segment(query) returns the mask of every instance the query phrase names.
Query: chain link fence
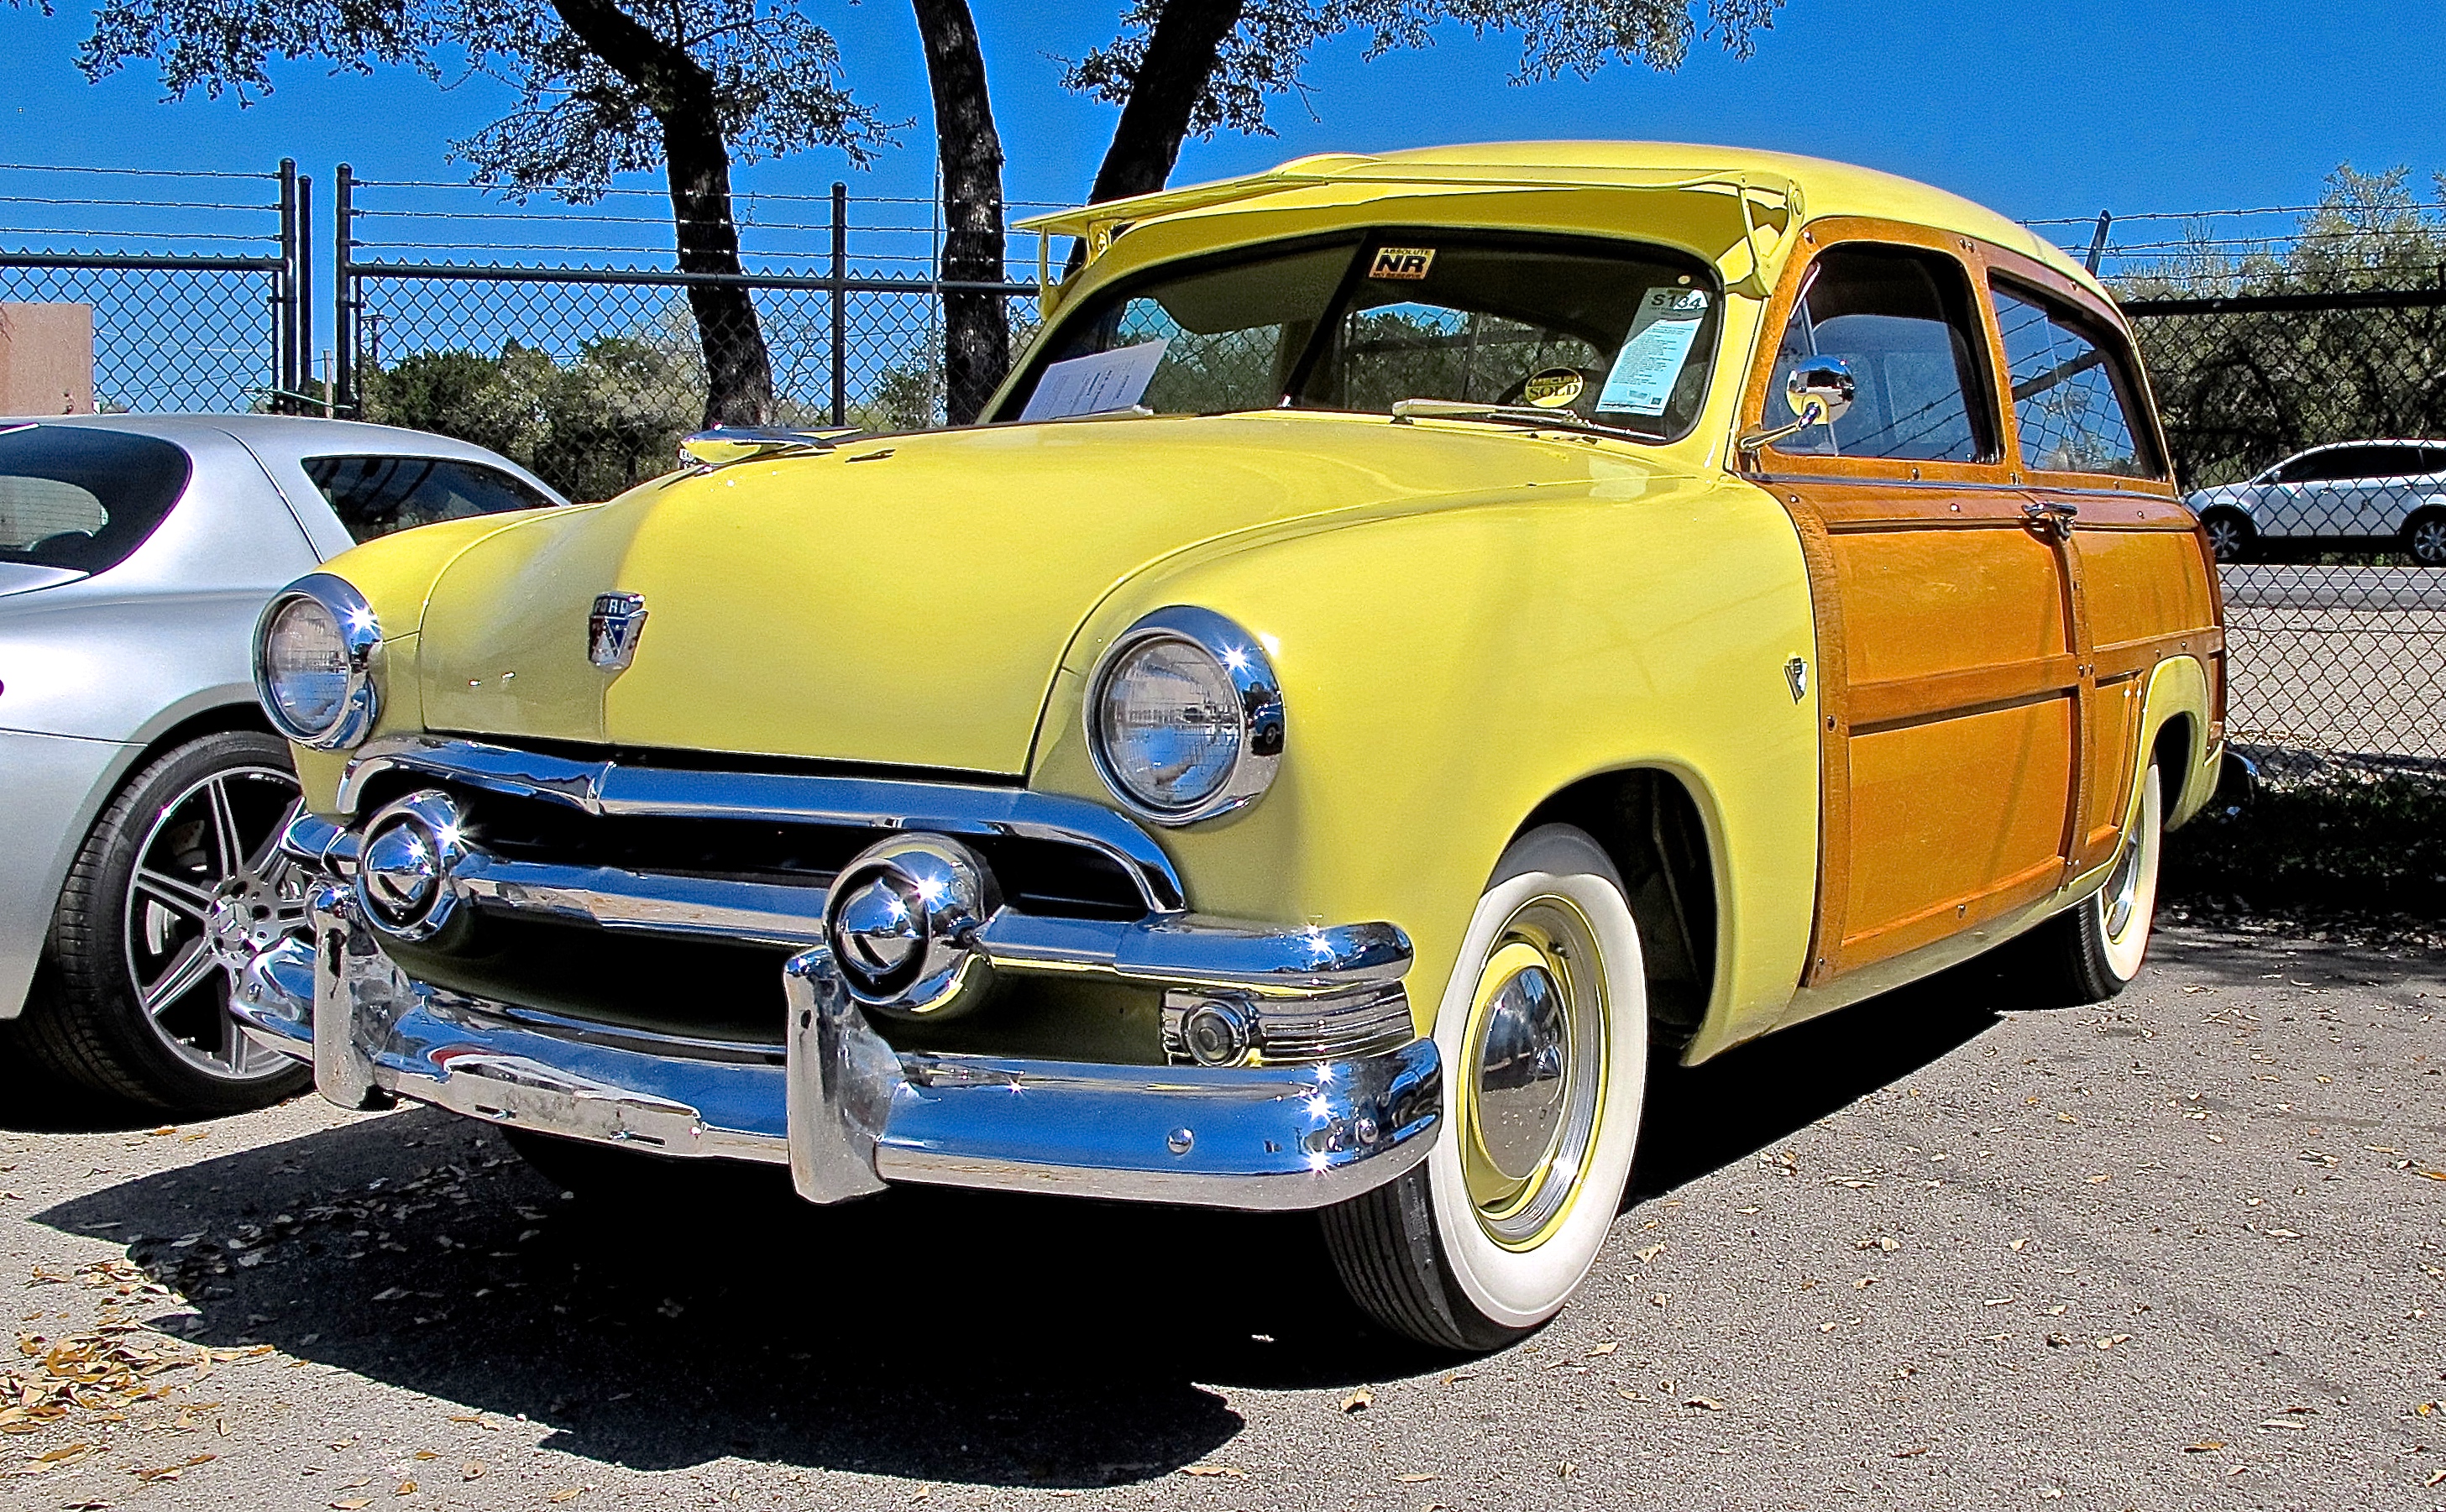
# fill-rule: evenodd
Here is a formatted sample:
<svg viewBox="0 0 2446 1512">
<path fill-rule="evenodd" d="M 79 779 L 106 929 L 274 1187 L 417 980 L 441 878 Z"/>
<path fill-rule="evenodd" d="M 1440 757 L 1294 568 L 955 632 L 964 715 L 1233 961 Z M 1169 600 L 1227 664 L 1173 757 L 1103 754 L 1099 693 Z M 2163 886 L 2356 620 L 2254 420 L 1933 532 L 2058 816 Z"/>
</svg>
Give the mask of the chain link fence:
<svg viewBox="0 0 2446 1512">
<path fill-rule="evenodd" d="M 17 239 L 19 249 L 0 252 L 0 303 L 78 313 L 91 332 L 90 382 L 63 385 L 58 393 L 13 395 L 17 406 L 41 413 L 102 410 L 225 410 L 279 407 L 295 401 L 311 336 L 302 230 L 311 213 L 311 184 L 286 160 L 273 172 L 256 174 L 88 169 L 0 162 L 0 234 Z"/>
<path fill-rule="evenodd" d="M 354 416 L 457 435 L 514 457 L 576 497 L 604 497 L 674 465 L 677 439 L 702 423 L 709 386 L 698 308 L 750 309 L 779 423 L 904 430 L 944 420 L 943 294 L 951 286 L 1003 300 L 1017 353 L 1037 318 L 1032 266 L 999 284 L 947 286 L 936 279 L 942 237 L 931 201 L 754 193 L 737 196 L 744 273 L 681 273 L 671 264 L 668 202 L 658 192 L 616 190 L 581 212 L 499 202 L 457 184 L 334 179 L 325 289 L 316 291 L 310 183 L 286 163 L 267 175 L 115 174 L 0 163 L 0 204 L 24 251 L 0 252 L 0 301 L 87 307 L 94 326 L 94 402 L 140 410 L 291 409 Z M 2224 559 L 2232 737 L 2284 774 L 2335 766 L 2446 772 L 2446 206 L 2422 205 L 2378 180 L 2356 180 L 2340 199 L 2211 216 L 2143 216 L 2032 222 L 2103 273 L 2132 319 L 2159 400 L 2181 482 Z"/>
<path fill-rule="evenodd" d="M 2154 384 L 2181 483 L 2218 551 L 2228 620 L 2231 738 L 2276 754 L 2275 775 L 2294 775 L 2322 762 L 2446 772 L 2446 288 L 2135 300 L 2126 304 Z"/>
</svg>

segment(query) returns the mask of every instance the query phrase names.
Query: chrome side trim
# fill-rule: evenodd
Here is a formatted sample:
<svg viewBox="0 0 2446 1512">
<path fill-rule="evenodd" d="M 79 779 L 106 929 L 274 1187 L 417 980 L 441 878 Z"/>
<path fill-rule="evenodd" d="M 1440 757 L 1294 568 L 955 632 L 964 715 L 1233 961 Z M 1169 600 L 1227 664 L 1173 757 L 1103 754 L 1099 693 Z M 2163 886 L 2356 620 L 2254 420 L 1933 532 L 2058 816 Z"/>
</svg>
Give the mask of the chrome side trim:
<svg viewBox="0 0 2446 1512">
<path fill-rule="evenodd" d="M 1405 1173 L 1422 1160 L 1441 1129 L 1441 1065 L 1433 1040 L 1416 1039 L 1383 1055 L 1301 1066 L 1231 1068 L 1109 1066 L 969 1055 L 894 1055 L 866 1022 L 820 948 L 794 958 L 784 983 L 792 1013 L 786 1056 L 702 1058 L 559 1032 L 507 1006 L 413 982 L 387 969 L 345 889 L 325 887 L 315 898 L 315 943 L 289 941 L 257 958 L 242 1015 L 251 1032 L 301 1055 L 298 1029 L 312 1024 L 318 1088 L 351 1109 L 401 1096 L 495 1123 L 678 1156 L 719 1156 L 790 1165 L 800 1191 L 826 1203 L 908 1181 L 1260 1210 L 1308 1209 L 1342 1201 Z"/>
<path fill-rule="evenodd" d="M 409 771 L 509 794 L 555 799 L 591 813 L 715 818 L 987 835 L 1002 834 L 1083 845 L 1106 854 L 1132 877 L 1150 911 L 1170 912 L 1185 908 L 1185 889 L 1167 854 L 1127 816 L 1092 802 L 1019 788 L 787 774 L 707 773 L 574 760 L 461 739 L 410 735 L 373 741 L 349 762 L 338 789 L 338 806 L 344 816 L 356 815 L 367 783 L 387 772 Z"/>
</svg>

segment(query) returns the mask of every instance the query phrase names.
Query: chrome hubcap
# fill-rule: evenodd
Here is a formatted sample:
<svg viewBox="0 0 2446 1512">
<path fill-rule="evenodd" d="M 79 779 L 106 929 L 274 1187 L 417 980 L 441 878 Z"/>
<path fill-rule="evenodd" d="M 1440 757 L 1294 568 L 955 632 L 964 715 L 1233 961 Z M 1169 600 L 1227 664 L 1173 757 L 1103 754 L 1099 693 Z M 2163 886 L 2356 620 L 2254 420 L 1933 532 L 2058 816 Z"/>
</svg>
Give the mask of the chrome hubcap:
<svg viewBox="0 0 2446 1512">
<path fill-rule="evenodd" d="M 1605 1090 L 1609 1033 L 1600 956 L 1587 919 L 1569 901 L 1552 896 L 1533 900 L 1515 913 L 1485 961 L 1475 998 L 1459 1083 L 1464 1097 L 1458 1121 L 1463 1180 L 1482 1228 L 1498 1244 L 1522 1251 L 1550 1238 L 1571 1205 L 1596 1140 Z"/>
<path fill-rule="evenodd" d="M 2414 554 L 2419 561 L 2429 565 L 2446 564 L 2446 523 L 2433 520 L 2422 524 L 2415 532 L 2413 543 Z"/>
<path fill-rule="evenodd" d="M 291 1062 L 247 1038 L 228 1010 L 231 990 L 254 954 L 304 924 L 306 878 L 277 849 L 278 838 L 299 809 L 297 783 L 289 773 L 271 767 L 242 767 L 203 777 L 157 812 L 140 845 L 123 913 L 123 957 L 133 993 L 156 1036 L 183 1061 L 218 1079 L 246 1082 L 282 1072 Z"/>
<path fill-rule="evenodd" d="M 1571 1046 L 1560 988 L 1542 965 L 1530 965 L 1512 976 L 1497 992 L 1477 1047 L 1479 1104 L 1485 1151 L 1496 1169 L 1515 1182 L 1533 1177 L 1552 1150 L 1565 1112 L 1568 1089 L 1565 1074 Z"/>
</svg>

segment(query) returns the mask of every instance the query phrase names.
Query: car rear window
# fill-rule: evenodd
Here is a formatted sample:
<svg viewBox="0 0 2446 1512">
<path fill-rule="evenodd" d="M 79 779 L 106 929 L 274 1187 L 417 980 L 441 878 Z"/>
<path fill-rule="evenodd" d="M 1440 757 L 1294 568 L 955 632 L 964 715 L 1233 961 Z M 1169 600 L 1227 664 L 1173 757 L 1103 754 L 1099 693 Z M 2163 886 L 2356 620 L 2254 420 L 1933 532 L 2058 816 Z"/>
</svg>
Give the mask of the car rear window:
<svg viewBox="0 0 2446 1512">
<path fill-rule="evenodd" d="M 192 471 L 188 456 L 180 447 L 154 438 L 86 427 L 36 424 L 0 431 L 0 561 L 100 573 L 125 559 L 153 532 L 183 493 Z"/>
<path fill-rule="evenodd" d="M 311 457 L 302 463 L 309 476 L 333 509 L 354 540 L 362 542 L 397 532 L 444 520 L 555 506 L 555 500 L 507 472 L 457 458 L 362 455 Z"/>
</svg>

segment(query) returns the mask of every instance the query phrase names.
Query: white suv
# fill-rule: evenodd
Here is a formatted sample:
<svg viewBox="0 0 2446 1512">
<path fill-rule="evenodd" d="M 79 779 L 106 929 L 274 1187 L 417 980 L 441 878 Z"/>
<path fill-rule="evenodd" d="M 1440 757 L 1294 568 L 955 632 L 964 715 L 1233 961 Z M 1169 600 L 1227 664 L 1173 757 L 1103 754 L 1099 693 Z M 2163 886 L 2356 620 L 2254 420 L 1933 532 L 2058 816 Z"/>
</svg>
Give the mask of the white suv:
<svg viewBox="0 0 2446 1512">
<path fill-rule="evenodd" d="M 2239 562 L 2278 542 L 2332 542 L 2340 545 L 2400 547 L 2425 567 L 2446 567 L 2446 441 L 2370 440 L 2337 443 L 2305 450 L 2246 482 L 2200 490 L 2186 500 L 2204 521 L 2219 562 Z"/>
</svg>

